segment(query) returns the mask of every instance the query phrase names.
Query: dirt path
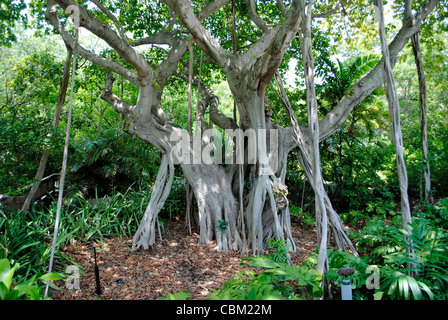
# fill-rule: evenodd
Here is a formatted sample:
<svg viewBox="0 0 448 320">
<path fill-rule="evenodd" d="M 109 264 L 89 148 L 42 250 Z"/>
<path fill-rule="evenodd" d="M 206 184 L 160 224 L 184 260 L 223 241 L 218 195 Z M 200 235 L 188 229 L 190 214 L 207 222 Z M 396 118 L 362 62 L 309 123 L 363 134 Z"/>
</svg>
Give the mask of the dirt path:
<svg viewBox="0 0 448 320">
<path fill-rule="evenodd" d="M 225 253 L 214 250 L 214 241 L 207 246 L 199 244 L 199 235 L 195 233 L 189 234 L 183 223 L 179 221 L 171 221 L 166 224 L 162 242 L 158 240 L 154 246 L 148 250 L 140 250 L 133 252 L 131 248 L 131 239 L 119 238 L 106 239 L 96 243 L 97 259 L 100 272 L 100 280 L 102 293 L 100 297 L 107 300 L 150 300 L 162 298 L 164 294 L 186 291 L 191 295 L 191 299 L 199 300 L 206 299 L 213 289 L 217 289 L 240 270 L 250 268 L 246 265 L 240 266 L 240 255 L 236 252 Z M 76 242 L 66 248 L 65 253 L 69 256 L 84 269 L 80 277 L 80 290 L 69 290 L 65 288 L 65 283 L 60 283 L 61 291 L 51 291 L 51 297 L 56 300 L 91 300 L 97 298 L 95 282 L 93 247 L 93 243 L 84 243 Z M 299 265 L 305 256 L 313 251 L 315 247 L 315 232 L 301 228 L 298 222 L 292 221 L 293 234 L 298 250 L 290 256 L 293 263 Z"/>
</svg>

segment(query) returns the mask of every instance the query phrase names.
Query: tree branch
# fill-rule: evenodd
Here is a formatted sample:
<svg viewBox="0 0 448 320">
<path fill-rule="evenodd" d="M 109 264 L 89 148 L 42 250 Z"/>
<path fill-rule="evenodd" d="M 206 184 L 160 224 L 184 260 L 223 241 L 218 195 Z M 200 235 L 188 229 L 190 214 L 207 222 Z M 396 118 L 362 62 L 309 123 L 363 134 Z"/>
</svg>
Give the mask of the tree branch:
<svg viewBox="0 0 448 320">
<path fill-rule="evenodd" d="M 170 32 L 166 31 L 168 26 L 174 24 L 175 18 L 175 13 L 170 7 L 170 12 L 172 15 L 168 24 L 163 30 L 155 34 L 150 35 L 144 38 L 132 41 L 131 42 L 133 46 L 136 46 L 148 44 L 164 44 L 168 45 L 173 46 L 179 38 L 176 36 L 181 32 L 177 31 L 172 31 Z M 219 0 L 221 1 L 216 1 L 209 4 L 205 7 L 198 13 L 197 18 L 201 23 L 213 13 L 218 10 L 230 0 Z"/>
<path fill-rule="evenodd" d="M 281 63 L 284 53 L 289 46 L 299 30 L 301 22 L 303 18 L 304 10 L 303 5 L 304 5 L 302 0 L 293 0 L 288 11 L 287 15 L 272 40 L 267 50 L 262 59 L 257 62 L 260 73 L 260 81 L 258 87 L 259 92 L 264 91 L 271 81 L 274 75 Z"/>
<path fill-rule="evenodd" d="M 134 107 L 134 106 L 122 100 L 112 92 L 113 82 L 114 84 L 115 78 L 112 76 L 108 75 L 107 77 L 106 75 L 106 87 L 102 90 L 101 95 L 101 99 L 102 99 L 107 102 L 114 107 L 115 111 L 121 114 L 126 117 L 130 116 Z"/>
<path fill-rule="evenodd" d="M 182 58 L 182 57 L 187 51 L 188 47 L 188 43 L 192 41 L 191 35 L 188 39 L 182 40 L 178 40 L 176 39 L 173 43 L 173 48 L 169 53 L 166 59 L 162 61 L 162 63 L 155 69 L 154 73 L 154 77 L 160 87 L 164 87 L 171 76 L 175 73 L 178 63 Z"/>
<path fill-rule="evenodd" d="M 173 46 L 176 40 L 175 38 L 177 33 L 178 32 L 169 32 L 164 30 L 157 33 L 151 35 L 147 37 L 135 40 L 131 40 L 130 42 L 132 46 L 136 46 L 152 44 L 160 44 Z"/>
<path fill-rule="evenodd" d="M 353 85 L 349 93 L 342 98 L 335 108 L 328 113 L 325 117 L 320 120 L 320 141 L 324 140 L 330 136 L 340 128 L 355 106 L 362 102 L 370 94 L 384 83 L 384 57 L 375 68 L 368 73 L 365 77 Z M 419 30 L 421 22 L 431 13 L 441 0 L 429 0 L 421 9 L 420 11 L 413 16 L 413 19 L 408 19 L 404 21 L 402 27 L 393 40 L 389 45 L 390 58 L 392 67 L 394 66 L 399 53 L 404 47 L 412 35 Z"/>
<path fill-rule="evenodd" d="M 287 10 L 283 1 L 284 0 L 277 0 L 277 5 L 279 8 L 279 9 L 283 16 L 286 16 L 287 12 Z"/>
<path fill-rule="evenodd" d="M 258 14 L 256 8 L 256 6 L 253 0 L 245 0 L 246 7 L 248 8 L 248 11 L 250 19 L 254 22 L 259 29 L 265 33 L 266 32 L 271 28 Z"/>
<path fill-rule="evenodd" d="M 233 58 L 207 30 L 202 26 L 200 18 L 196 17 L 192 9 L 190 2 L 186 0 L 163 0 L 176 14 L 181 22 L 189 31 L 195 39 L 198 46 L 219 64 L 223 67 L 227 66 Z M 213 8 L 217 10 L 230 0 L 213 1 Z"/>
<path fill-rule="evenodd" d="M 405 0 L 404 9 L 404 19 L 412 18 L 412 10 L 413 0 Z"/>
<path fill-rule="evenodd" d="M 152 73 L 149 63 L 138 53 L 132 47 L 129 43 L 122 39 L 108 26 L 102 23 L 83 7 L 78 4 L 75 0 L 56 0 L 54 1 L 65 10 L 68 6 L 73 5 L 77 6 L 79 9 L 80 26 L 84 27 L 106 42 L 114 49 L 128 62 L 136 69 L 139 76 L 139 80 L 147 82 L 151 81 Z"/>
<path fill-rule="evenodd" d="M 112 20 L 115 25 L 116 26 L 121 38 L 124 40 L 127 40 L 127 38 L 123 28 L 117 17 L 113 14 L 103 5 L 100 2 L 96 0 L 89 0 L 92 2 L 108 17 Z"/>
<path fill-rule="evenodd" d="M 312 19 L 323 19 L 328 17 L 338 12 L 339 5 L 338 4 L 335 8 L 327 12 L 317 14 L 313 14 Z"/>
<path fill-rule="evenodd" d="M 139 83 L 138 78 L 136 74 L 130 70 L 113 61 L 101 57 L 78 44 L 78 52 L 81 56 L 95 64 L 100 66 L 121 76 L 128 80 L 136 86 L 138 87 Z M 75 39 L 70 33 L 65 30 L 57 16 L 56 10 L 50 6 L 47 6 L 46 19 L 51 22 L 51 23 L 62 37 L 65 43 L 73 50 L 75 43 Z"/>
<path fill-rule="evenodd" d="M 199 113 L 202 119 L 204 114 L 207 107 L 210 107 L 209 114 L 211 121 L 218 126 L 223 129 L 235 129 L 240 128 L 234 120 L 234 119 L 225 115 L 218 109 L 219 101 L 218 97 L 214 95 L 213 91 L 195 76 L 193 76 L 192 85 L 196 86 L 200 92 L 203 98 L 198 107 L 200 109 Z M 187 82 L 189 77 L 184 74 L 176 69 L 175 75 Z"/>
</svg>

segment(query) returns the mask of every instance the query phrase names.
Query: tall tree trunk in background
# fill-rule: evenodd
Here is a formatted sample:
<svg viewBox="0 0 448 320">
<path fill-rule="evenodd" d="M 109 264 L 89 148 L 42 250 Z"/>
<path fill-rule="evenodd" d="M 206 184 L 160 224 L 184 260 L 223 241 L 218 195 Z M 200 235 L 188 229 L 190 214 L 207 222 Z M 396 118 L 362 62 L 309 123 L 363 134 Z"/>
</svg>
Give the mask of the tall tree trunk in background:
<svg viewBox="0 0 448 320">
<path fill-rule="evenodd" d="M 379 23 L 379 31 L 384 63 L 384 77 L 386 89 L 386 95 L 388 100 L 392 131 L 392 139 L 395 147 L 398 179 L 400 188 L 402 221 L 403 228 L 407 230 L 407 226 L 411 221 L 411 216 L 408 195 L 408 179 L 404 157 L 403 148 L 403 141 L 400 120 L 400 107 L 396 90 L 394 77 L 392 72 L 392 68 L 390 60 L 389 48 L 387 42 L 384 22 L 383 5 L 382 1 L 375 0 L 374 3 Z"/>
<path fill-rule="evenodd" d="M 418 74 L 419 86 L 420 121 L 421 136 L 422 142 L 422 173 L 423 187 L 421 191 L 422 198 L 424 199 L 424 203 L 432 203 L 433 201 L 431 193 L 430 167 L 429 163 L 428 154 L 427 120 L 427 100 L 426 77 L 424 71 L 420 43 L 420 33 L 418 32 L 411 37 L 414 56 Z"/>
<path fill-rule="evenodd" d="M 61 85 L 59 91 L 56 107 L 51 125 L 51 138 L 53 138 L 53 134 L 54 130 L 58 127 L 60 117 L 65 100 L 69 81 L 70 73 L 70 68 L 72 60 L 72 54 L 73 50 L 66 44 L 67 55 L 62 78 Z M 34 178 L 34 182 L 31 188 L 21 209 L 23 211 L 29 210 L 31 202 L 34 198 L 44 174 L 47 162 L 51 151 L 48 146 L 43 152 L 41 158 L 36 174 Z"/>
</svg>

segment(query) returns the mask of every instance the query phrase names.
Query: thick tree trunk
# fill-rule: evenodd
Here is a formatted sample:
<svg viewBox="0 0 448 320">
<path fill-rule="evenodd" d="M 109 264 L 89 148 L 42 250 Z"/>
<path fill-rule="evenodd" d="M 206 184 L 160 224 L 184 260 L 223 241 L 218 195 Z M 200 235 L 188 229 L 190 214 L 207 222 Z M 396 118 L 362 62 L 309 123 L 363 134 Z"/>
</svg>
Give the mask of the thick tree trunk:
<svg viewBox="0 0 448 320">
<path fill-rule="evenodd" d="M 420 122 L 422 145 L 422 174 L 423 186 L 421 193 L 424 203 L 432 203 L 433 201 L 431 191 L 430 166 L 428 156 L 428 147 L 427 124 L 427 118 L 426 79 L 423 64 L 420 43 L 420 33 L 416 32 L 411 38 L 415 61 L 418 73 L 419 87 Z"/>
<path fill-rule="evenodd" d="M 232 175 L 224 167 L 212 164 L 208 165 L 203 164 L 201 165 L 184 165 L 183 170 L 191 186 L 198 204 L 199 216 L 200 238 L 200 242 L 206 244 L 213 240 L 216 240 L 216 248 L 223 251 L 236 250 L 247 252 L 248 246 L 243 241 L 241 235 L 244 230 L 238 211 L 236 199 L 232 191 Z"/>
<path fill-rule="evenodd" d="M 255 153 L 252 145 L 245 147 L 245 167 L 253 172 L 249 179 L 250 189 L 245 198 L 247 202 L 245 210 L 245 234 L 249 246 L 253 254 L 263 254 L 267 241 L 271 238 L 287 241 L 290 250 L 295 250 L 295 245 L 291 232 L 289 211 L 285 191 L 283 186 L 286 161 L 280 161 L 283 154 L 283 139 L 279 133 L 279 129 L 272 124 L 266 116 L 265 94 L 252 89 L 252 96 L 246 95 L 247 91 L 240 95 L 237 94 L 240 110 L 246 110 L 249 126 L 248 130 L 252 130 L 255 136 Z M 238 174 L 234 183 L 240 184 Z M 250 159 L 254 152 L 256 157 Z"/>
</svg>

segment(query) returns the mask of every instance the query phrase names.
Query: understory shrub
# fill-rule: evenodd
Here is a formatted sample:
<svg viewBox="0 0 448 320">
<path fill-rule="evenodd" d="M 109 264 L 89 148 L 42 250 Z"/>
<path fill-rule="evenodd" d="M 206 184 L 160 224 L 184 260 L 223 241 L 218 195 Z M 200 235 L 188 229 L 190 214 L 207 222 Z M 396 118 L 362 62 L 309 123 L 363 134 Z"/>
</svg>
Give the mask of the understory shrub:
<svg viewBox="0 0 448 320">
<path fill-rule="evenodd" d="M 441 198 L 434 204 L 424 204 L 420 210 L 416 212 L 416 215 L 422 218 L 424 218 L 431 222 L 432 225 L 441 227 L 448 230 L 448 198 Z"/>
<path fill-rule="evenodd" d="M 18 262 L 11 267 L 9 259 L 0 259 L 0 300 L 38 300 L 49 299 L 44 297 L 42 284 L 39 281 L 61 280 L 63 278 L 58 274 L 53 272 L 42 275 L 35 274 L 31 278 L 24 280 L 25 279 L 18 280 L 15 276 L 16 270 L 19 266 Z"/>
<path fill-rule="evenodd" d="M 116 191 L 110 196 L 100 198 L 96 197 L 91 199 L 86 198 L 81 194 L 75 194 L 66 199 L 61 214 L 59 231 L 60 237 L 64 239 L 64 243 L 68 243 L 71 239 L 75 238 L 82 241 L 87 241 L 93 239 L 102 239 L 106 237 L 121 236 L 130 236 L 136 232 L 139 223 L 149 201 L 150 195 L 150 191 L 140 191 L 129 188 L 123 194 Z M 46 210 L 38 212 L 38 214 L 45 215 L 51 220 L 51 224 L 54 225 L 54 217 L 56 216 L 57 202 L 53 202 L 50 207 Z"/>
<path fill-rule="evenodd" d="M 150 191 L 136 191 L 129 189 L 123 194 L 116 191 L 111 197 L 86 199 L 82 195 L 76 194 L 66 199 L 61 211 L 54 263 L 54 271 L 63 272 L 67 264 L 76 264 L 59 249 L 76 238 L 81 241 L 86 241 L 115 236 L 131 236 L 137 229 L 144 211 L 149 201 Z M 55 200 L 48 208 L 44 208 L 31 212 L 26 212 L 11 210 L 5 207 L 0 207 L 0 259 L 8 258 L 14 265 L 21 265 L 15 272 L 18 280 L 27 279 L 31 275 L 45 272 L 49 261 L 57 208 L 57 204 Z"/>
<path fill-rule="evenodd" d="M 49 216 L 35 213 L 10 210 L 0 206 L 0 259 L 7 259 L 16 266 L 21 265 L 14 272 L 19 281 L 28 277 L 32 274 L 37 274 L 45 272 L 50 255 L 50 245 L 54 227 Z M 72 263 L 69 258 L 57 251 L 55 253 L 55 269 L 62 269 L 62 264 L 68 261 Z M 58 243 L 65 240 L 63 237 L 59 237 Z"/>
<path fill-rule="evenodd" d="M 298 217 L 300 222 L 303 226 L 305 228 L 309 230 L 311 230 L 315 227 L 316 223 L 315 220 L 310 213 L 307 213 L 302 210 L 302 208 L 295 206 L 291 204 L 289 207 L 289 211 L 291 216 L 294 217 Z"/>
<path fill-rule="evenodd" d="M 391 299 L 408 300 L 446 300 L 448 296 L 448 231 L 434 226 L 430 220 L 414 217 L 412 222 L 408 225 L 406 230 L 393 225 L 388 226 L 378 219 L 369 222 L 365 228 L 359 232 L 357 246 L 368 248 L 358 257 L 350 253 L 329 248 L 329 270 L 326 274 L 326 279 L 332 287 L 334 298 L 337 299 L 340 295 L 339 288 L 343 278 L 336 273 L 341 267 L 355 267 L 355 273 L 349 277 L 352 285 L 354 299 L 378 299 L 387 300 Z M 366 283 L 372 272 L 369 266 L 375 266 L 379 276 L 379 287 L 371 289 L 366 288 Z M 308 258 L 304 265 L 312 266 L 318 261 L 316 252 Z"/>
<path fill-rule="evenodd" d="M 241 258 L 242 263 L 255 268 L 251 270 L 242 270 L 235 276 L 230 279 L 219 289 L 214 291 L 209 297 L 210 300 L 301 300 L 310 298 L 323 296 L 323 292 L 319 285 L 323 277 L 314 269 L 306 267 L 300 267 L 280 262 L 275 262 L 268 256 L 261 256 L 257 257 Z"/>
</svg>

